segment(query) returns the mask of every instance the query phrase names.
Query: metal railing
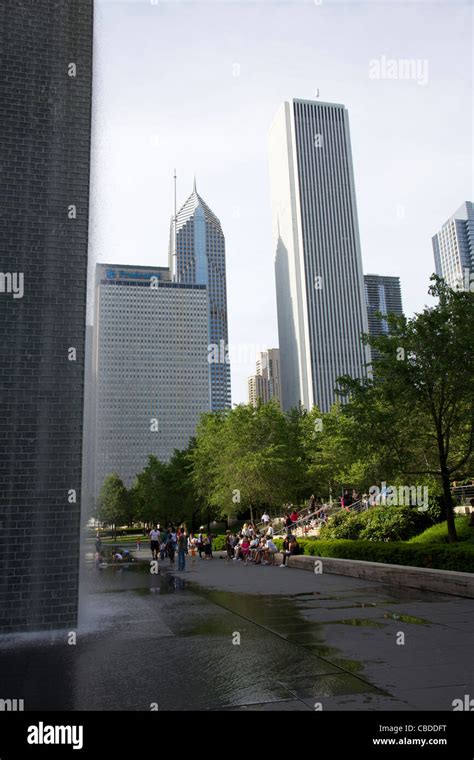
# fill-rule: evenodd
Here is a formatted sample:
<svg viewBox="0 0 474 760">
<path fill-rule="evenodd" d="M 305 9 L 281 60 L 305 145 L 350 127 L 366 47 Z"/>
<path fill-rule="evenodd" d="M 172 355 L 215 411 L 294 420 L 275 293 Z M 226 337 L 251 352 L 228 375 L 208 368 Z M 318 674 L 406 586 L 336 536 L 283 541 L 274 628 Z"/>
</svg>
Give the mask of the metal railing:
<svg viewBox="0 0 474 760">
<path fill-rule="evenodd" d="M 463 486 L 456 486 L 451 489 L 451 491 L 457 506 L 469 506 L 471 498 L 474 498 L 474 484 Z"/>
<path fill-rule="evenodd" d="M 305 534 L 306 530 L 311 528 L 310 524 L 312 520 L 317 520 L 323 510 L 327 515 L 327 508 L 323 505 L 318 505 L 318 508 L 308 514 L 302 516 L 300 515 L 297 521 L 292 522 L 292 525 L 288 527 L 284 526 L 279 530 L 274 532 L 274 538 L 285 536 L 289 532 L 294 533 L 297 537 L 299 528 L 302 532 L 301 535 Z"/>
</svg>

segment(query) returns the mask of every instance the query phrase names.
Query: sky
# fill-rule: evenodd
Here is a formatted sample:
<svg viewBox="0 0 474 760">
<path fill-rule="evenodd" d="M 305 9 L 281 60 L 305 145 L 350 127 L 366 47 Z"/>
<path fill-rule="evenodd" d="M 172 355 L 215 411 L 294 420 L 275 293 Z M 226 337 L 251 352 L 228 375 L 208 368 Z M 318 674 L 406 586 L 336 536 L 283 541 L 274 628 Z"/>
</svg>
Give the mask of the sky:
<svg viewBox="0 0 474 760">
<path fill-rule="evenodd" d="M 190 196 L 195 172 L 198 192 L 220 219 L 226 240 L 229 343 L 237 358 L 232 364 L 232 402 L 247 402 L 247 377 L 255 372 L 256 351 L 278 346 L 268 158 L 268 130 L 281 102 L 292 97 L 341 103 L 348 107 L 364 273 L 400 276 L 404 311 L 409 317 L 433 301 L 426 291 L 434 268 L 431 237 L 465 200 L 473 200 L 472 127 L 472 4 L 463 0 L 432 2 L 301 0 L 252 0 L 203 2 L 199 0 L 95 0 L 90 237 L 90 284 L 96 262 L 161 266 L 168 265 L 169 226 L 174 204 L 173 172 L 176 167 L 178 207 Z M 373 78 L 383 59 L 395 61 L 395 74 L 400 60 L 413 60 L 412 78 Z"/>
</svg>

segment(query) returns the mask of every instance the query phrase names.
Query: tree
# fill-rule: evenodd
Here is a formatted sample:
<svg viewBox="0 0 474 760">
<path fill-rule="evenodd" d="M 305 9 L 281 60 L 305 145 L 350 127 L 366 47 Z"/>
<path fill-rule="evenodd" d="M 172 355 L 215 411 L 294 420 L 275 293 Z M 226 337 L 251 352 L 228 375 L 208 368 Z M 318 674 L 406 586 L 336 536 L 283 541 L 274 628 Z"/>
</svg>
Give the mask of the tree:
<svg viewBox="0 0 474 760">
<path fill-rule="evenodd" d="M 100 492 L 98 503 L 98 512 L 97 516 L 100 521 L 113 527 L 113 531 L 114 541 L 116 538 L 116 527 L 127 519 L 129 496 L 126 488 L 123 482 L 117 473 L 110 473 L 105 479 Z"/>
<path fill-rule="evenodd" d="M 434 275 L 429 292 L 439 298 L 439 303 L 408 320 L 403 317 L 389 316 L 390 334 L 378 337 L 366 337 L 366 341 L 378 351 L 380 357 L 373 361 L 373 377 L 363 382 L 346 377 L 340 379 L 340 391 L 349 397 L 349 401 L 342 412 L 356 421 L 358 436 L 354 447 L 359 455 L 364 451 L 370 455 L 377 449 L 379 461 L 389 470 L 402 472 L 406 475 L 436 477 L 440 483 L 450 542 L 457 541 L 450 482 L 472 473 L 474 434 L 474 293 L 453 291 Z"/>
<path fill-rule="evenodd" d="M 186 450 L 175 450 L 167 466 L 166 476 L 167 492 L 167 501 L 175 524 L 186 523 L 190 530 L 194 531 L 197 525 L 201 521 L 203 510 L 203 502 L 195 490 L 192 477 L 192 454 L 195 444 L 193 439 Z"/>
<path fill-rule="evenodd" d="M 159 460 L 155 455 L 150 455 L 146 467 L 136 477 L 133 487 L 134 499 L 137 506 L 137 518 L 146 523 L 158 523 L 167 524 L 170 518 L 170 511 L 167 496 L 167 486 L 166 475 L 167 465 Z"/>
<path fill-rule="evenodd" d="M 261 506 L 272 507 L 298 496 L 305 481 L 307 468 L 303 438 L 300 425 L 301 413 L 297 412 L 285 416 L 274 402 L 255 406 L 242 404 L 231 410 L 203 415 L 196 433 L 196 444 L 191 454 L 194 487 L 203 500 L 218 514 L 229 516 L 248 508 L 252 511 L 254 507 Z"/>
</svg>

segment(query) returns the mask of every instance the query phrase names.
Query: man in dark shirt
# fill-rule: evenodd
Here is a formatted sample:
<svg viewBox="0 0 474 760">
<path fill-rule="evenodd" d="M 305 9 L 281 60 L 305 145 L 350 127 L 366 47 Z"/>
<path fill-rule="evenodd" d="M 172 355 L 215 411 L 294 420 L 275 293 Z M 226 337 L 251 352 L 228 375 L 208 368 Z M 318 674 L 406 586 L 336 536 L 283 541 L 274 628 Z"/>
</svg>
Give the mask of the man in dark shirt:
<svg viewBox="0 0 474 760">
<path fill-rule="evenodd" d="M 185 571 L 185 558 L 187 547 L 187 534 L 185 530 L 186 529 L 182 529 L 179 535 L 178 540 L 178 571 Z"/>
<path fill-rule="evenodd" d="M 282 559 L 282 563 L 279 567 L 286 567 L 286 561 L 287 557 L 297 555 L 299 550 L 297 539 L 293 535 L 290 534 L 284 539 L 283 544 Z"/>
</svg>

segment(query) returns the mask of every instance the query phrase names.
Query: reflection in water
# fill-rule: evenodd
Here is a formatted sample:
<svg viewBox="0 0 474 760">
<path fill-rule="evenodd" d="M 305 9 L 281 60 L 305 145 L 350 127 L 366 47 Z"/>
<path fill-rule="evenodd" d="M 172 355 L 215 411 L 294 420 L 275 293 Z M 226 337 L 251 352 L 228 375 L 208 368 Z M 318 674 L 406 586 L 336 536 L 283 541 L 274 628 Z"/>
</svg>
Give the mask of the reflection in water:
<svg viewBox="0 0 474 760">
<path fill-rule="evenodd" d="M 3 697 L 14 696 L 25 698 L 25 709 L 68 710 L 76 709 L 149 710 L 150 703 L 157 701 L 161 709 L 187 710 L 315 698 L 327 695 L 373 693 L 375 688 L 353 675 L 363 668 L 360 663 L 342 658 L 336 648 L 327 646 L 324 624 L 308 620 L 299 608 L 303 597 L 238 593 L 205 588 L 165 567 L 160 575 L 152 573 L 148 562 L 111 566 L 99 570 L 91 563 L 82 569 L 80 619 L 76 645 L 69 646 L 66 631 L 28 644 L 17 640 L 15 648 L 0 652 Z"/>
</svg>

